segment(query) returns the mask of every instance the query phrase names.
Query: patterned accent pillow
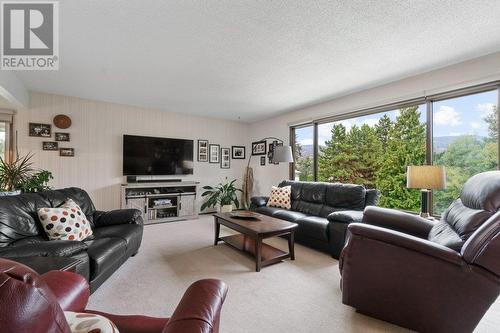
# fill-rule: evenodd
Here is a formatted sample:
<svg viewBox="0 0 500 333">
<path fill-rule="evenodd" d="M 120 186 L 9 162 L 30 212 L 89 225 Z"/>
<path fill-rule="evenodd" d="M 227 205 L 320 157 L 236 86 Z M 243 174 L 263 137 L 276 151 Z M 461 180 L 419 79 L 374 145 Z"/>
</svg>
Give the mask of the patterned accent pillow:
<svg viewBox="0 0 500 333">
<path fill-rule="evenodd" d="M 62 205 L 56 208 L 40 208 L 37 212 L 43 228 L 50 240 L 74 240 L 81 241 L 92 235 L 92 230 L 89 222 L 79 206 L 71 199 L 67 199 Z"/>
<path fill-rule="evenodd" d="M 119 331 L 113 322 L 103 316 L 95 314 L 89 313 L 80 313 L 68 311 L 65 311 L 64 314 L 72 333 L 119 333 Z"/>
<path fill-rule="evenodd" d="M 290 209 L 291 207 L 291 186 L 277 187 L 273 186 L 272 189 L 270 197 L 267 203 L 268 208 L 269 207 L 275 207 L 279 208 Z"/>
</svg>

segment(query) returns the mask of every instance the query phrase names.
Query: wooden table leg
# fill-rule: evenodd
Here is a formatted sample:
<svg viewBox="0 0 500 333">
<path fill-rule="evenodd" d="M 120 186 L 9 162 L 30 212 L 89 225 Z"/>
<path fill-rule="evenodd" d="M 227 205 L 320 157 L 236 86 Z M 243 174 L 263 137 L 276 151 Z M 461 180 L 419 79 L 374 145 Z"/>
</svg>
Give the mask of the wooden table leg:
<svg viewBox="0 0 500 333">
<path fill-rule="evenodd" d="M 215 236 L 214 242 L 214 246 L 218 244 L 220 231 L 220 225 L 217 217 L 214 217 Z"/>
<path fill-rule="evenodd" d="M 257 237 L 255 240 L 255 250 L 256 268 L 256 272 L 260 272 L 261 268 L 261 259 L 262 239 L 261 237 Z"/>
<path fill-rule="evenodd" d="M 294 230 L 292 230 L 289 235 L 288 240 L 289 249 L 290 255 L 291 260 L 295 260 L 294 245 Z"/>
</svg>

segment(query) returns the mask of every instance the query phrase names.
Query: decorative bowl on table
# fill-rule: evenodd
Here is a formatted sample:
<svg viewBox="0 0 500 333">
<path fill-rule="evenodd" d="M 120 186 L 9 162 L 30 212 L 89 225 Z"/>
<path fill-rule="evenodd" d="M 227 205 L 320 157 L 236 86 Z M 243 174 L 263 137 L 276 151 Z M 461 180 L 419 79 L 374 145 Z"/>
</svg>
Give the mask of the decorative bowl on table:
<svg viewBox="0 0 500 333">
<path fill-rule="evenodd" d="M 232 218 L 245 219 L 254 220 L 258 220 L 260 216 L 261 215 L 254 212 L 248 211 L 234 211 L 230 213 L 230 215 Z"/>
</svg>

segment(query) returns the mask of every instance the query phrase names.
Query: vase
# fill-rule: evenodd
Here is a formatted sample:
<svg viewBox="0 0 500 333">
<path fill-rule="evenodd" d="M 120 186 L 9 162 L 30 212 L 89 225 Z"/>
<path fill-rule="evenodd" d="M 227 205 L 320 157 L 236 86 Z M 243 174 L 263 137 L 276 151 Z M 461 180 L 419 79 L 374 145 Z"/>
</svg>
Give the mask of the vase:
<svg viewBox="0 0 500 333">
<path fill-rule="evenodd" d="M 220 208 L 220 212 L 223 213 L 231 212 L 232 210 L 232 206 L 231 204 L 229 205 L 222 205 Z"/>
</svg>

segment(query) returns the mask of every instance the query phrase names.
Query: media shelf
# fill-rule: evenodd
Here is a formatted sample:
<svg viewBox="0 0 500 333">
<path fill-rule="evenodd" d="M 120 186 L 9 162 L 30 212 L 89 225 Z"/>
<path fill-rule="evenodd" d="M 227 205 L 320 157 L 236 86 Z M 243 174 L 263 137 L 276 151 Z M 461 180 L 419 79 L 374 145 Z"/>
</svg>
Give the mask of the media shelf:
<svg viewBox="0 0 500 333">
<path fill-rule="evenodd" d="M 198 182 L 184 181 L 186 182 L 169 182 L 147 183 L 132 183 L 122 184 L 121 189 L 121 207 L 139 209 L 142 213 L 145 224 L 161 223 L 197 218 L 196 203 L 196 198 Z"/>
</svg>

